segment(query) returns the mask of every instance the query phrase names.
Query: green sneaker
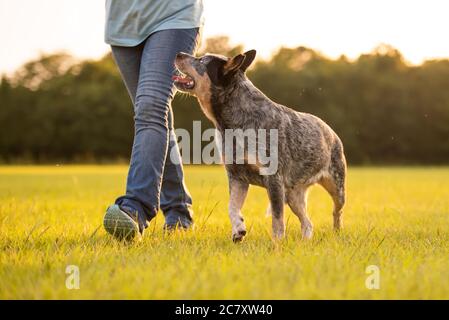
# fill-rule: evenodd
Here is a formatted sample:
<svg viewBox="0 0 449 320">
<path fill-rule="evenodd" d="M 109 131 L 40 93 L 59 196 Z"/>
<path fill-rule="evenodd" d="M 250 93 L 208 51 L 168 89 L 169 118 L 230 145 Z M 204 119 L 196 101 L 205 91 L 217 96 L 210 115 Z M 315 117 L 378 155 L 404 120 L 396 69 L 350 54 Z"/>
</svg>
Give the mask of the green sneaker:
<svg viewBox="0 0 449 320">
<path fill-rule="evenodd" d="M 119 240 L 123 240 L 130 241 L 136 238 L 140 238 L 139 227 L 137 222 L 126 213 L 120 209 L 119 205 L 111 205 L 106 211 L 104 218 L 104 227 L 107 232 Z"/>
</svg>

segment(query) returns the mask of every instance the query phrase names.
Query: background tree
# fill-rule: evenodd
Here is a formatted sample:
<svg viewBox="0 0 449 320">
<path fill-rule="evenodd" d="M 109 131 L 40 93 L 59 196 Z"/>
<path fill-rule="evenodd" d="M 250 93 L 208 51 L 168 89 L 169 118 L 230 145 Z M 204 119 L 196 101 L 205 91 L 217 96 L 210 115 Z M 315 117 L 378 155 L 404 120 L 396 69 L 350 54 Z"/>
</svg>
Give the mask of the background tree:
<svg viewBox="0 0 449 320">
<path fill-rule="evenodd" d="M 281 48 L 268 60 L 258 59 L 249 71 L 249 78 L 270 98 L 297 110 L 317 115 L 330 124 L 343 140 L 349 161 L 354 164 L 449 164 L 449 60 L 439 60 L 427 61 L 417 67 L 407 64 L 399 51 L 387 45 L 381 45 L 374 50 L 352 61 L 343 56 L 337 59 L 330 59 L 311 49 L 303 47 L 291 48 Z M 97 61 L 76 61 L 67 54 L 62 53 L 43 57 L 27 63 L 11 77 L 2 76 L 0 86 L 0 161 L 9 162 L 25 161 L 40 162 L 112 161 L 129 158 L 133 135 L 133 109 L 126 91 L 110 54 Z M 212 126 L 203 115 L 195 99 L 186 95 L 178 94 L 173 103 L 175 114 L 175 127 L 191 130 L 193 120 L 201 120 L 203 129 Z M 228 37 L 206 39 L 199 53 L 212 52 L 232 56 L 243 51 L 242 45 L 231 46 Z"/>
</svg>

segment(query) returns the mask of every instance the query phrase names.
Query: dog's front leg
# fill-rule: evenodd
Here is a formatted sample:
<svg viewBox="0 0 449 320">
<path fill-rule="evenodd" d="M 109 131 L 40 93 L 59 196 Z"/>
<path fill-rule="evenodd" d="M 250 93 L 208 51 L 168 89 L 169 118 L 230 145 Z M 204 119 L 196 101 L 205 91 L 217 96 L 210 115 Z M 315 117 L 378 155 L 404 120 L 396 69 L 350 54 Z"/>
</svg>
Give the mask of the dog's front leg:
<svg viewBox="0 0 449 320">
<path fill-rule="evenodd" d="M 277 177 L 271 177 L 268 182 L 267 188 L 268 194 L 270 200 L 270 204 L 272 216 L 272 224 L 273 236 L 279 239 L 283 238 L 285 233 L 284 216 L 284 204 L 285 200 L 284 187 L 282 181 Z"/>
<path fill-rule="evenodd" d="M 249 184 L 230 177 L 229 180 L 230 200 L 229 205 L 229 213 L 230 219 L 232 226 L 232 241 L 237 242 L 242 241 L 246 233 L 246 229 L 243 217 L 241 213 L 241 208 L 242 208 L 248 192 Z"/>
</svg>

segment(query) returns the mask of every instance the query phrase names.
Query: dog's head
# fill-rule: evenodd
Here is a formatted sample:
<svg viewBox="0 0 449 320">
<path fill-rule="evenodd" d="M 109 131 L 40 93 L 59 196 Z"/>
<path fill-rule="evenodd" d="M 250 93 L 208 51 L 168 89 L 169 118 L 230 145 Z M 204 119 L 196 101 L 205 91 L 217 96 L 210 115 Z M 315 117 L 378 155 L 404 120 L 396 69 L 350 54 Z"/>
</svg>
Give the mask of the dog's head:
<svg viewBox="0 0 449 320">
<path fill-rule="evenodd" d="M 231 84 L 238 74 L 244 73 L 254 60 L 256 55 L 256 50 L 251 50 L 243 54 L 240 54 L 232 58 L 214 54 L 207 54 L 201 57 L 195 57 L 185 53 L 178 53 L 175 60 L 175 66 L 182 75 L 174 76 L 173 79 L 176 87 L 180 90 L 196 96 L 200 99 L 205 95 L 210 95 L 211 89 L 224 90 Z"/>
</svg>

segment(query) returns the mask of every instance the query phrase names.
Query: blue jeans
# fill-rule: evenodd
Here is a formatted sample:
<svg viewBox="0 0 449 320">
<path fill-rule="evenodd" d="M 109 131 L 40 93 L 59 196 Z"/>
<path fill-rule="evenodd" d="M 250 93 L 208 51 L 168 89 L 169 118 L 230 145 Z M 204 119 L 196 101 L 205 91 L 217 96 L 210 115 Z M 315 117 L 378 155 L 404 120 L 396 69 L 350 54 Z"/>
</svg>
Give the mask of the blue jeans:
<svg viewBox="0 0 449 320">
<path fill-rule="evenodd" d="M 176 91 L 173 85 L 174 62 L 176 54 L 181 51 L 193 53 L 197 45 L 199 34 L 198 28 L 192 29 L 172 29 L 159 31 L 152 34 L 142 43 L 135 47 L 122 47 L 112 46 L 112 52 L 134 106 L 135 133 L 125 195 L 118 198 L 115 203 L 129 213 L 136 213 L 138 217 L 139 227 L 141 231 L 147 227 L 150 220 L 155 217 L 160 207 L 164 212 L 167 227 L 180 222 L 187 225 L 192 222 L 192 200 L 184 182 L 184 175 L 175 133 L 173 126 L 173 115 L 171 107 L 171 102 Z"/>
</svg>

